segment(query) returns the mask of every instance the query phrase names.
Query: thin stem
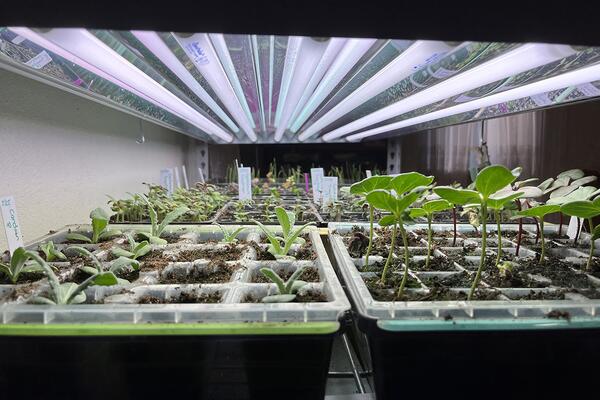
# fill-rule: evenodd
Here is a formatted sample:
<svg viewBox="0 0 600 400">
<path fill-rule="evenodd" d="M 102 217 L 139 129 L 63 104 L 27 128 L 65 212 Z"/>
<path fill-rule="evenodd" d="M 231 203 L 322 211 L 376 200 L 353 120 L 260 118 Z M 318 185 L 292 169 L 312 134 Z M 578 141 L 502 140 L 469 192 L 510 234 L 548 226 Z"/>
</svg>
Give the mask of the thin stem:
<svg viewBox="0 0 600 400">
<path fill-rule="evenodd" d="M 522 234 L 522 227 L 523 219 L 519 217 L 518 233 L 517 240 L 517 244 L 515 254 L 518 258 L 521 244 Z M 515 200 L 515 201 L 517 205 L 517 209 L 520 211 L 522 210 L 521 203 L 519 199 Z"/>
<path fill-rule="evenodd" d="M 574 240 L 574 245 L 577 245 L 581 229 L 581 220 L 580 218 L 576 218 L 577 220 L 577 231 Z"/>
<path fill-rule="evenodd" d="M 405 263 L 404 261 L 405 267 L 403 277 L 398 291 L 397 298 L 401 298 L 407 281 L 408 276 L 409 262 L 409 253 L 407 236 L 402 221 L 400 221 L 400 225 L 401 233 L 403 241 L 405 253 Z"/>
<path fill-rule="evenodd" d="M 539 264 L 542 264 L 545 259 L 545 247 L 544 228 L 544 220 L 542 216 L 539 220 L 540 228 L 541 249 L 541 253 L 540 257 Z"/>
<path fill-rule="evenodd" d="M 457 235 L 457 222 L 456 211 L 456 207 L 454 206 L 452 210 L 453 212 L 453 247 L 457 246 L 456 245 Z"/>
<path fill-rule="evenodd" d="M 590 236 L 591 241 L 590 242 L 590 251 L 587 263 L 586 269 L 589 271 L 591 268 L 591 264 L 593 257 L 595 242 L 594 244 L 595 241 L 592 236 L 591 238 Z M 593 235 L 594 227 L 593 223 L 592 218 L 589 218 L 588 221 L 590 229 L 590 234 L 592 234 Z"/>
<path fill-rule="evenodd" d="M 372 205 L 369 205 L 370 230 L 369 235 L 369 242 L 366 254 L 365 261 L 365 267 L 369 268 L 368 267 L 369 263 L 369 256 L 372 248 L 373 236 L 374 213 L 374 209 Z"/>
<path fill-rule="evenodd" d="M 497 251 L 496 266 L 498 266 L 501 260 L 502 254 L 502 242 L 501 229 L 500 218 L 500 214 L 499 210 L 495 210 L 495 215 L 497 226 L 497 240 L 498 242 Z"/>
<path fill-rule="evenodd" d="M 397 233 L 397 225 L 395 222 L 393 229 L 392 235 L 392 239 L 390 251 L 383 270 L 380 281 L 380 284 L 383 285 L 385 284 L 385 277 L 393 256 L 395 244 L 395 240 Z"/>
<path fill-rule="evenodd" d="M 563 217 L 563 214 L 561 213 L 559 213 L 559 224 L 558 237 L 562 236 Z"/>
<path fill-rule="evenodd" d="M 482 244 L 481 249 L 480 264 L 478 269 L 470 291 L 467 300 L 471 300 L 472 297 L 478 285 L 484 265 L 485 265 L 486 253 L 487 227 L 486 228 L 487 220 L 487 205 L 483 202 L 481 206 L 482 222 Z"/>
<path fill-rule="evenodd" d="M 432 220 L 432 215 L 428 214 L 427 218 L 428 222 L 428 243 L 427 256 L 426 260 L 425 269 L 428 269 L 429 267 L 431 255 L 432 239 L 432 230 L 431 226 Z"/>
</svg>

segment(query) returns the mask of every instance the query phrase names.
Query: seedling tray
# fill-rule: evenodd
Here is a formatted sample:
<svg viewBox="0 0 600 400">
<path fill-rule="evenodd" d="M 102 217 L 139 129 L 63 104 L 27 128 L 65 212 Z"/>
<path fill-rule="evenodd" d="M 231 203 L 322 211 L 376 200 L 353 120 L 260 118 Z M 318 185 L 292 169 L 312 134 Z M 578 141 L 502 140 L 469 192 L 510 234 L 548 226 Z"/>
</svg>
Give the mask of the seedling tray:
<svg viewBox="0 0 600 400">
<path fill-rule="evenodd" d="M 260 222 L 264 225 L 279 225 L 274 210 L 275 206 L 280 205 L 289 211 L 293 211 L 295 205 L 299 204 L 305 207 L 302 218 L 298 218 L 296 221 L 297 224 L 304 224 L 310 222 L 315 223 L 315 226 L 326 226 L 321 216 L 318 211 L 312 203 L 307 201 L 300 201 L 296 198 L 286 199 L 282 198 L 280 203 L 272 203 L 273 208 L 272 217 L 269 221 L 264 216 L 263 212 L 265 205 L 261 198 L 254 198 L 255 203 L 247 206 L 244 211 L 247 213 L 247 221 L 241 223 L 247 223 L 251 220 L 256 220 Z M 233 201 L 228 203 L 220 210 L 215 218 L 215 222 L 222 224 L 240 224 L 240 222 L 235 220 L 234 214 L 236 203 Z"/>
<path fill-rule="evenodd" d="M 363 280 L 364 258 L 351 258 L 343 237 L 356 227 L 368 230 L 368 224 L 352 223 L 329 223 L 330 239 L 335 257 L 355 310 L 357 328 L 366 335 L 374 373 L 374 382 L 378 399 L 394 399 L 421 392 L 426 387 L 429 396 L 443 395 L 468 373 L 469 381 L 467 397 L 490 390 L 507 395 L 519 385 L 529 385 L 524 389 L 537 397 L 563 392 L 570 395 L 579 391 L 564 377 L 583 378 L 562 368 L 557 373 L 557 365 L 569 366 L 594 362 L 600 349 L 598 338 L 600 331 L 600 300 L 598 294 L 599 281 L 595 276 L 579 273 L 577 266 L 586 259 L 585 251 L 568 249 L 560 241 L 548 240 L 549 253 L 563 257 L 572 273 L 579 274 L 575 284 L 566 287 L 542 276 L 530 276 L 532 288 L 495 286 L 484 277 L 480 286 L 497 294 L 493 300 L 415 301 L 378 301 L 370 292 Z M 440 237 L 442 232 L 452 231 L 452 224 L 433 224 L 439 244 L 434 254 L 440 257 L 456 254 L 460 255 L 441 270 L 413 268 L 424 258 L 423 251 L 427 243 L 416 236 L 415 231 L 426 229 L 426 225 L 415 225 L 408 227 L 412 236 L 410 277 L 420 287 L 407 289 L 408 294 L 426 296 L 432 293 L 433 282 L 444 285 L 444 279 L 473 271 L 479 263 L 479 239 L 468 237 L 473 227 L 461 223 L 457 229 L 462 235 L 456 247 L 452 248 L 452 237 Z M 524 257 L 537 255 L 535 247 L 525 243 L 535 243 L 535 226 L 527 225 L 525 238 L 522 242 L 519 256 Z M 468 293 L 471 277 L 467 286 L 458 278 L 455 285 L 447 284 L 447 291 Z M 514 254 L 517 244 L 503 235 L 503 246 L 506 252 Z M 435 385 L 431 385 L 431 374 L 426 371 L 444 365 L 444 374 L 436 374 Z M 562 293 L 555 300 L 527 300 L 554 293 Z M 495 259 L 494 238 L 490 238 L 488 259 Z M 519 226 L 509 224 L 502 227 L 503 233 L 516 232 Z M 556 232 L 556 227 L 548 223 L 544 230 L 547 237 Z M 587 379 L 593 379 L 591 372 L 579 370 Z M 371 256 L 369 263 L 381 261 L 383 257 Z M 530 382 L 553 382 L 547 386 L 534 385 Z M 402 258 L 403 246 L 396 247 L 396 254 Z M 500 376 L 502 382 L 510 382 L 507 386 L 497 384 Z"/>
<path fill-rule="evenodd" d="M 44 292 L 48 287 L 45 279 L 22 285 L 0 285 L 0 341 L 6 350 L 0 362 L 0 382 L 4 383 L 6 398 L 56 398 L 74 393 L 83 393 L 92 398 L 154 398 L 157 393 L 198 398 L 233 399 L 277 398 L 284 391 L 290 399 L 323 399 L 333 337 L 341 329 L 339 320 L 349 309 L 349 303 L 330 263 L 316 228 L 307 229 L 315 259 L 292 261 L 257 261 L 258 251 L 266 247 L 259 232 L 251 225 L 239 236 L 241 250 L 233 260 L 210 265 L 210 260 L 170 261 L 159 268 L 145 268 L 143 257 L 140 275 L 128 285 L 87 288 L 87 304 L 62 306 L 33 305 L 27 303 L 34 294 Z M 299 292 L 319 293 L 324 301 L 280 304 L 245 303 L 244 299 L 251 294 L 255 300 L 275 291 L 273 284 L 256 282 L 258 268 L 267 267 L 282 271 L 290 271 L 304 264 L 311 266 L 313 281 Z M 183 257 L 181 252 L 217 250 L 224 245 L 214 243 L 223 236 L 216 227 L 204 226 L 174 225 L 167 228 L 169 241 L 178 236 L 178 242 L 153 247 L 153 252 L 161 251 L 173 260 Z M 229 279 L 221 283 L 176 283 L 177 279 L 201 275 L 202 269 L 213 268 L 217 270 L 224 265 L 236 265 Z M 61 244 L 67 231 L 89 231 L 88 225 L 73 225 L 31 243 L 28 247 L 34 250 L 38 243 L 50 240 Z M 84 245 L 105 262 L 109 259 L 108 244 Z M 88 377 L 100 376 L 112 382 L 90 391 Z M 55 262 L 62 280 L 72 276 L 75 267 Z M 78 371 L 83 377 L 71 379 L 69 385 L 55 384 L 63 380 L 65 371 Z M 218 303 L 181 303 L 209 297 L 219 292 Z M 149 227 L 119 225 L 122 231 Z M 166 304 L 138 304 L 141 298 Z M 60 360 L 60 368 L 48 368 L 52 360 Z M 160 377 L 147 385 L 139 383 L 153 376 Z M 36 375 L 35 384 L 27 381 L 32 373 Z"/>
</svg>

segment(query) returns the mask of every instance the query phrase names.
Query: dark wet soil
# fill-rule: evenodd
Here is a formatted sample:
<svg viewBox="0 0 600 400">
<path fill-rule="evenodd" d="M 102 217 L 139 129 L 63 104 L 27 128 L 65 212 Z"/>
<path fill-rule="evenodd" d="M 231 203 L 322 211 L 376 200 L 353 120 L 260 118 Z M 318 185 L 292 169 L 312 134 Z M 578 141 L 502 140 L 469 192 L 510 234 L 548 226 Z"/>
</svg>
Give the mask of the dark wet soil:
<svg viewBox="0 0 600 400">
<path fill-rule="evenodd" d="M 411 292 L 406 292 L 400 300 L 409 301 L 460 301 L 467 300 L 468 294 L 468 290 L 462 291 L 451 291 L 447 288 L 441 287 L 436 288 L 432 288 L 429 293 L 423 294 Z M 470 300 L 496 300 L 501 292 L 489 289 L 476 289 L 472 299 Z"/>
<path fill-rule="evenodd" d="M 534 291 L 530 291 L 529 293 L 522 295 L 518 295 L 506 294 L 512 300 L 565 300 L 565 291 L 548 292 Z"/>
<path fill-rule="evenodd" d="M 204 249 L 184 250 L 176 254 L 176 261 L 181 262 L 191 262 L 202 259 L 218 261 L 234 261 L 240 259 L 246 246 L 242 246 L 233 244 L 228 244 L 224 249 Z"/>
<path fill-rule="evenodd" d="M 470 287 L 472 283 L 474 278 L 473 274 L 466 271 L 462 271 L 445 277 L 437 276 L 428 277 L 420 276 L 419 277 L 423 283 L 429 287 L 450 287 L 461 288 Z"/>
<path fill-rule="evenodd" d="M 73 282 L 79 284 L 83 282 L 91 276 L 89 274 L 78 268 L 73 271 L 73 273 L 70 278 L 66 279 L 67 282 Z M 128 280 L 131 283 L 139 278 L 139 270 L 127 269 L 128 270 L 123 270 L 116 274 L 119 278 Z"/>
<path fill-rule="evenodd" d="M 308 235 L 301 236 L 306 242 L 300 247 L 296 253 L 289 253 L 292 255 L 298 260 L 314 260 L 317 258 L 317 254 L 313 248 L 312 242 Z M 276 260 L 275 256 L 269 252 L 266 248 L 261 248 L 261 246 L 254 242 L 251 242 L 250 245 L 256 250 L 257 256 L 257 261 L 269 261 Z"/>
<path fill-rule="evenodd" d="M 264 249 L 258 244 L 254 242 L 251 242 L 250 245 L 253 249 L 254 248 L 257 254 L 257 258 L 256 259 L 260 261 L 269 261 L 276 260 L 275 256 L 269 252 L 266 248 Z"/>
<path fill-rule="evenodd" d="M 163 250 L 153 250 L 138 260 L 142 261 L 140 269 L 143 271 L 160 270 L 173 261 L 170 257 L 166 257 Z"/>
<path fill-rule="evenodd" d="M 161 273 L 159 280 L 159 283 L 164 284 L 186 284 L 209 283 L 225 283 L 230 281 L 233 274 L 236 270 L 240 268 L 239 264 L 230 265 L 224 261 L 218 260 L 212 260 L 206 267 L 196 268 L 186 275 L 178 273 L 184 271 L 171 270 Z"/>
<path fill-rule="evenodd" d="M 165 300 L 159 297 L 148 295 L 144 296 L 139 299 L 138 304 L 171 304 L 194 303 L 217 303 L 221 302 L 222 298 L 222 294 L 218 292 L 214 292 L 209 294 L 197 294 L 193 292 L 187 292 L 181 293 L 177 299 L 172 297 L 165 301 Z"/>
<path fill-rule="evenodd" d="M 320 278 L 319 274 L 318 269 L 313 267 L 309 267 L 304 269 L 304 270 L 298 279 L 303 281 L 310 282 L 320 282 Z M 271 281 L 267 278 L 258 270 L 255 270 L 251 280 L 252 283 L 271 283 Z M 278 270 L 277 273 L 285 282 L 290 278 L 294 271 L 290 270 L 283 270 L 285 271 Z"/>
<path fill-rule="evenodd" d="M 569 263 L 564 262 L 557 258 L 553 257 L 549 257 L 541 264 L 539 264 L 537 259 L 530 258 L 520 261 L 521 266 L 528 272 L 545 276 L 552 280 L 553 285 L 569 288 L 592 288 L 594 287 L 586 275 L 572 270 Z"/>
<path fill-rule="evenodd" d="M 425 269 L 426 259 L 418 260 L 413 260 L 411 263 L 410 269 L 416 271 L 452 271 L 457 270 L 451 258 L 442 256 L 431 256 L 429 267 Z"/>
<path fill-rule="evenodd" d="M 20 273 L 16 284 L 21 284 L 32 283 L 44 278 L 46 274 L 42 273 Z M 11 285 L 13 284 L 9 277 L 1 273 L 0 274 L 0 284 L 4 284 Z"/>
</svg>

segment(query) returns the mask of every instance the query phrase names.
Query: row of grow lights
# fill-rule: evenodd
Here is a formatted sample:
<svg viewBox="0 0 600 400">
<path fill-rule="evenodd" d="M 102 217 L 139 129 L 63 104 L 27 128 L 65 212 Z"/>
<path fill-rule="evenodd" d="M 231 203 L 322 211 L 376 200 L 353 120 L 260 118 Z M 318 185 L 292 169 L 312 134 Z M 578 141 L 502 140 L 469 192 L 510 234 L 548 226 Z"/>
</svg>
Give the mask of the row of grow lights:
<svg viewBox="0 0 600 400">
<path fill-rule="evenodd" d="M 338 141 L 357 141 L 540 108 L 600 96 L 600 48 L 532 43 L 448 42 L 254 35 L 161 33 L 146 31 L 116 31 L 73 29 L 36 29 L 10 27 L 0 29 L 0 66 L 97 100 L 203 140 L 219 143 Z"/>
</svg>

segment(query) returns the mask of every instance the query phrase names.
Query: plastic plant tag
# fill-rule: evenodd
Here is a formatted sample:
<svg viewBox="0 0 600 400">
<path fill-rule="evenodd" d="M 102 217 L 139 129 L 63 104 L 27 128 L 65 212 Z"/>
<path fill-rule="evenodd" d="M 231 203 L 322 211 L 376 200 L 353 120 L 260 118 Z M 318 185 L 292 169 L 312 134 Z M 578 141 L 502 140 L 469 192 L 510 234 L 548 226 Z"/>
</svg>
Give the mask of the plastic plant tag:
<svg viewBox="0 0 600 400">
<path fill-rule="evenodd" d="M 305 185 L 305 190 L 308 195 L 309 189 L 309 182 L 308 173 L 304 173 Z"/>
<path fill-rule="evenodd" d="M 20 229 L 14 197 L 10 196 L 0 198 L 0 207 L 2 212 L 2 216 L 4 224 L 4 228 L 8 243 L 10 253 L 12 254 L 18 248 L 24 246 L 22 234 Z"/>
<path fill-rule="evenodd" d="M 322 200 L 324 204 L 335 202 L 338 200 L 338 177 L 322 177 Z"/>
<path fill-rule="evenodd" d="M 182 165 L 182 173 L 183 177 L 184 185 L 186 189 L 189 189 L 189 185 L 185 165 Z"/>
<path fill-rule="evenodd" d="M 18 35 L 12 39 L 11 42 L 16 45 L 22 44 L 21 43 L 25 40 L 27 40 L 23 37 Z"/>
<path fill-rule="evenodd" d="M 322 188 L 322 180 L 324 176 L 324 168 L 311 168 L 311 181 L 312 185 L 313 199 L 316 204 L 320 203 Z"/>
<path fill-rule="evenodd" d="M 173 171 L 170 169 L 162 169 L 160 172 L 160 185 L 166 189 L 169 195 L 171 195 L 172 194 L 174 189 L 173 184 Z"/>
<path fill-rule="evenodd" d="M 49 63 L 52 62 L 52 59 L 48 53 L 44 50 L 34 57 L 25 63 L 27 65 L 33 68 L 38 70 L 41 69 Z"/>
<path fill-rule="evenodd" d="M 251 167 L 238 167 L 238 178 L 239 200 L 248 200 L 252 199 L 251 180 Z"/>
<path fill-rule="evenodd" d="M 577 217 L 571 217 L 569 223 L 567 230 L 567 235 L 569 238 L 574 240 L 578 235 L 580 233 L 583 226 L 584 225 L 583 220 L 580 220 L 579 227 L 579 232 L 578 231 L 578 224 Z"/>
<path fill-rule="evenodd" d="M 372 177 L 372 173 L 371 170 L 366 170 L 366 177 L 368 178 Z"/>
<path fill-rule="evenodd" d="M 176 167 L 173 168 L 175 177 L 175 183 L 177 188 L 181 187 L 181 182 L 178 168 Z"/>
<path fill-rule="evenodd" d="M 202 168 L 198 167 L 199 175 L 200 182 L 205 183 L 204 173 L 203 172 Z"/>
</svg>

